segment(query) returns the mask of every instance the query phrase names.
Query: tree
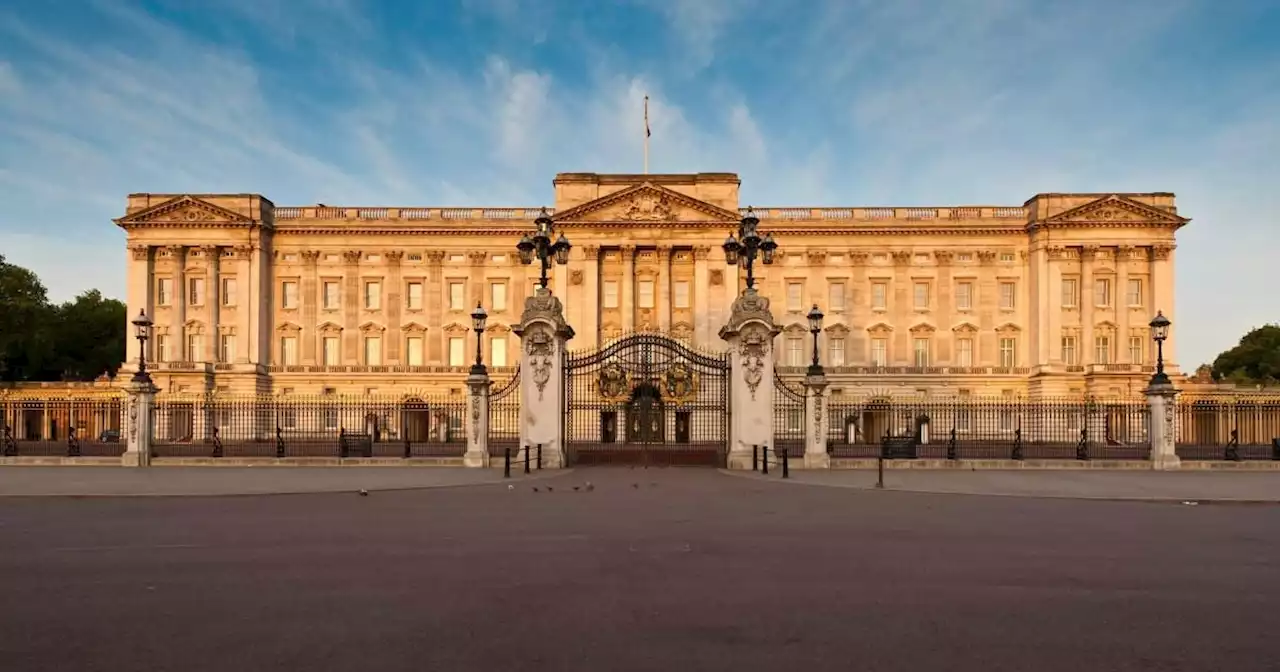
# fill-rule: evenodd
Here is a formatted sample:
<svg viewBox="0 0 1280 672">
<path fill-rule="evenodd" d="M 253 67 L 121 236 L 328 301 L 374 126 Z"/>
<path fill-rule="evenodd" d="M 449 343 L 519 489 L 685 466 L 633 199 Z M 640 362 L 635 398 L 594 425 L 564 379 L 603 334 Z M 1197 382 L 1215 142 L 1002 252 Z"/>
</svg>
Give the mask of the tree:
<svg viewBox="0 0 1280 672">
<path fill-rule="evenodd" d="M 1280 324 L 1269 324 L 1254 329 L 1241 338 L 1238 345 L 1220 354 L 1213 362 L 1212 371 L 1214 378 L 1218 380 L 1227 380 L 1237 383 L 1273 383 L 1280 382 Z"/>
<path fill-rule="evenodd" d="M 35 274 L 27 269 L 7 263 L 0 254 L 0 380 L 38 380 L 51 362 L 53 351 L 48 337 L 52 319 L 52 310 L 48 303 L 46 289 Z"/>
<path fill-rule="evenodd" d="M 120 301 L 104 298 L 98 290 L 90 290 L 56 308 L 55 347 L 61 377 L 68 380 L 91 380 L 105 373 L 114 376 L 124 359 L 127 333 L 126 325 L 127 307 Z"/>
</svg>

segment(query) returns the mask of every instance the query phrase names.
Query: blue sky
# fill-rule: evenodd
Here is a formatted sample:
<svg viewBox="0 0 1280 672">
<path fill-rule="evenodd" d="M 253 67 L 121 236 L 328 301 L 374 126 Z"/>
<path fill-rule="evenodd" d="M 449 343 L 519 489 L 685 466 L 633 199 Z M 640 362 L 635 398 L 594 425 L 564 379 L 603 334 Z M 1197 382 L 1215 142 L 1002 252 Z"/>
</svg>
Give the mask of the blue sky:
<svg viewBox="0 0 1280 672">
<path fill-rule="evenodd" d="M 0 253 L 39 272 L 57 300 L 94 286 L 115 297 L 124 294 L 123 235 L 112 224 L 129 192 L 260 192 L 280 204 L 549 205 L 551 176 L 558 171 L 636 172 L 641 168 L 641 99 L 651 95 L 652 172 L 734 171 L 743 178 L 743 203 L 774 205 L 1015 205 L 1041 191 L 1175 191 L 1183 214 L 1196 220 L 1179 234 L 1176 323 L 1184 369 L 1210 359 L 1252 326 L 1280 320 L 1276 264 L 1280 211 L 1280 3 L 1273 0 L 806 0 L 580 0 L 386 0 L 151 0 L 147 2 L 13 0 L 0 13 Z"/>
</svg>

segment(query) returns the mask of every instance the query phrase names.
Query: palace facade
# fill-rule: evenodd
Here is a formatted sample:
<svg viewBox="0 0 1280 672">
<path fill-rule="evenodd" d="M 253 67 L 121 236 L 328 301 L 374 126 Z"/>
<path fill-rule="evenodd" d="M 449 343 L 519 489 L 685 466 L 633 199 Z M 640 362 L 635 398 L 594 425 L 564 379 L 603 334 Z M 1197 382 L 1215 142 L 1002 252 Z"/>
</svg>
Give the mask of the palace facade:
<svg viewBox="0 0 1280 672">
<path fill-rule="evenodd" d="M 1175 232 L 1186 223 L 1170 193 L 1037 194 L 1021 205 L 930 207 L 757 207 L 752 210 L 780 246 L 773 265 L 755 267 L 756 283 L 784 328 L 775 348 L 781 370 L 799 372 L 811 360 L 812 342 L 805 315 L 816 303 L 826 316 L 818 347 L 836 394 L 919 394 L 1032 396 L 1137 394 L 1149 379 L 1156 356 L 1147 325 L 1158 309 L 1176 322 L 1173 275 Z M 156 382 L 166 393 L 463 394 L 463 381 L 477 349 L 469 315 L 479 303 L 489 315 L 480 350 L 499 381 L 511 376 L 521 349 L 512 328 L 538 280 L 539 267 L 521 265 L 514 244 L 531 230 L 541 208 L 280 206 L 257 194 L 139 194 L 129 195 L 125 215 L 114 221 L 127 232 L 127 301 L 131 318 L 144 309 L 156 322 L 148 353 Z M 735 174 L 627 175 L 564 173 L 554 179 L 554 222 L 573 244 L 568 265 L 552 267 L 550 284 L 576 333 L 571 348 L 594 348 L 630 331 L 657 330 L 709 351 L 724 347 L 717 334 L 746 278 L 743 268 L 726 266 L 722 243 L 746 211 Z M 1167 369 L 1177 375 L 1176 327 L 1164 349 Z M 136 367 L 138 343 L 130 339 L 127 370 Z"/>
</svg>

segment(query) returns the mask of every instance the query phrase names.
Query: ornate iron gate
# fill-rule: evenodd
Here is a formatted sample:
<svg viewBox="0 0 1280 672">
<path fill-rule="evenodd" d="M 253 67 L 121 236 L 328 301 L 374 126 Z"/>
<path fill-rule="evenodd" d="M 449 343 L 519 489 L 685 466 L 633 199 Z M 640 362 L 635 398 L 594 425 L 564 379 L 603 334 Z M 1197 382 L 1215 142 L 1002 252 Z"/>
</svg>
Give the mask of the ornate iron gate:
<svg viewBox="0 0 1280 672">
<path fill-rule="evenodd" d="M 597 350 L 568 353 L 565 360 L 565 416 L 562 430 L 569 465 L 606 464 L 687 465 L 725 466 L 729 423 L 729 355 L 694 350 L 674 339 L 654 333 L 641 333 L 622 338 Z"/>
<path fill-rule="evenodd" d="M 805 431 L 804 420 L 807 390 L 802 381 L 785 379 L 775 368 L 773 435 L 773 446 L 776 451 L 787 450 L 790 457 L 797 457 L 804 454 Z"/>
</svg>

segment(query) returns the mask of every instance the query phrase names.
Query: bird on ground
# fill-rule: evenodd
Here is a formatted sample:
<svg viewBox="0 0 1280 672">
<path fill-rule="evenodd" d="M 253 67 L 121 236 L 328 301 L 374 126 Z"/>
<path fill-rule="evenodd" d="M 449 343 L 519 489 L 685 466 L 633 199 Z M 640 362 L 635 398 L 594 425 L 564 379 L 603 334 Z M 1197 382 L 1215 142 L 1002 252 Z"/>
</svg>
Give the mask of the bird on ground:
<svg viewBox="0 0 1280 672">
<path fill-rule="evenodd" d="M 509 491 L 514 490 L 514 485 L 510 485 L 509 483 L 508 488 Z"/>
<path fill-rule="evenodd" d="M 586 484 L 586 490 L 588 491 L 592 491 L 594 490 L 594 486 L 589 480 Z"/>
<path fill-rule="evenodd" d="M 361 489 L 359 492 L 360 497 L 361 496 L 368 496 L 369 492 L 365 489 Z"/>
<path fill-rule="evenodd" d="M 536 493 L 540 491 L 539 490 L 537 487 L 533 487 L 532 490 L 532 491 Z"/>
</svg>

